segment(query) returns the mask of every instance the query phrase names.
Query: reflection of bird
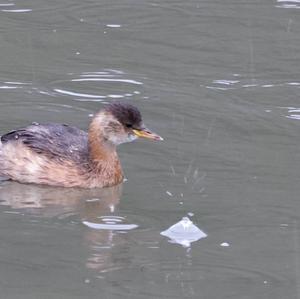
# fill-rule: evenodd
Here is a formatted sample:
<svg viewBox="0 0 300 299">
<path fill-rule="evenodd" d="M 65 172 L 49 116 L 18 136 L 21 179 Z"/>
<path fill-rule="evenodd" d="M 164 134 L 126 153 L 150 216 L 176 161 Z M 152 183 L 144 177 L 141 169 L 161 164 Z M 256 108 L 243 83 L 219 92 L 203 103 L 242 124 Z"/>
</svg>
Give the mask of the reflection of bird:
<svg viewBox="0 0 300 299">
<path fill-rule="evenodd" d="M 114 218 L 115 213 L 118 214 L 118 205 L 122 195 L 122 184 L 106 188 L 94 188 L 90 189 L 53 187 L 44 185 L 22 184 L 7 181 L 2 183 L 0 187 L 0 205 L 1 213 L 5 210 L 9 212 L 21 213 L 26 215 L 37 216 L 28 218 L 30 223 L 35 226 L 40 231 L 44 227 L 40 225 L 46 223 L 53 228 L 59 226 L 61 231 L 69 231 L 73 229 L 78 237 L 78 247 L 88 247 L 90 254 L 80 256 L 88 268 L 98 269 L 99 271 L 116 268 L 116 261 L 112 256 L 112 251 L 108 250 L 113 246 L 122 246 L 123 243 L 127 244 L 125 235 L 113 233 L 112 230 L 96 230 L 88 228 L 80 228 L 79 224 L 84 221 L 95 223 L 102 223 L 102 217 Z M 45 223 L 43 219 L 47 219 Z M 32 220 L 37 221 L 31 223 Z"/>
<path fill-rule="evenodd" d="M 52 217 L 64 218 L 65 216 L 78 215 L 81 220 L 92 222 L 97 222 L 99 216 L 106 215 L 110 215 L 116 208 L 120 200 L 122 192 L 122 184 L 106 188 L 99 189 L 99 188 L 86 189 L 74 188 L 68 189 L 60 187 L 54 187 L 42 185 L 26 184 L 20 184 L 16 182 L 10 182 L 9 181 L 1 183 L 0 194 L 0 206 L 7 206 L 13 209 L 21 209 L 28 214 L 35 214 L 45 218 Z"/>
<path fill-rule="evenodd" d="M 81 187 L 85 188 L 104 187 L 115 185 L 123 181 L 123 175 L 119 159 L 116 150 L 116 146 L 122 143 L 129 142 L 139 137 L 143 137 L 155 140 L 162 140 L 162 138 L 149 130 L 144 126 L 139 109 L 129 104 L 116 102 L 106 106 L 92 120 L 87 133 L 77 128 L 62 124 L 42 124 L 34 123 L 30 126 L 7 133 L 1 137 L 0 150 L 0 175 L 5 176 L 10 179 L 25 183 L 34 183 L 68 187 Z"/>
</svg>

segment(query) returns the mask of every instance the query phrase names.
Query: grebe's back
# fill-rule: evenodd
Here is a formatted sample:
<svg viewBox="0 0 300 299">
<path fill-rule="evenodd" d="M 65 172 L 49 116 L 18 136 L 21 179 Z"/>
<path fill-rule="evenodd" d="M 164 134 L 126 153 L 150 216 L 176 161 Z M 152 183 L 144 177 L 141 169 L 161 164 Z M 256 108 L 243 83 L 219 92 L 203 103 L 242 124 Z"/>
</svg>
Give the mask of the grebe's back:
<svg viewBox="0 0 300 299">
<path fill-rule="evenodd" d="M 88 137 L 87 133 L 75 127 L 64 124 L 49 123 L 45 124 L 34 123 L 27 127 L 11 131 L 1 137 L 2 147 L 4 148 L 10 144 L 14 144 L 16 146 L 20 144 L 30 149 L 37 154 L 44 155 L 50 158 L 57 159 L 66 159 L 80 163 L 87 159 L 88 155 L 88 147 L 87 145 Z"/>
<path fill-rule="evenodd" d="M 0 154 L 0 175 L 22 182 L 31 183 L 36 183 L 60 186 L 74 186 L 83 185 L 78 180 L 83 179 L 82 173 L 88 171 L 88 137 L 87 133 L 77 128 L 62 124 L 56 124 L 52 123 L 46 124 L 41 124 L 35 123 L 30 126 L 12 131 L 6 134 L 1 137 Z"/>
</svg>

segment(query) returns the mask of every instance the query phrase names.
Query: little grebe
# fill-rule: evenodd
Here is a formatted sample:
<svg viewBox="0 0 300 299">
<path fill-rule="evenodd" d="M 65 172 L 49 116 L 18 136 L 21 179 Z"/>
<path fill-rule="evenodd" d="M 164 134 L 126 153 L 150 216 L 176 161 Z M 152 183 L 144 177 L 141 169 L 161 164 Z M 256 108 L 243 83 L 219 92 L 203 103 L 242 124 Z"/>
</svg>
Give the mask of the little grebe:
<svg viewBox="0 0 300 299">
<path fill-rule="evenodd" d="M 30 126 L 9 132 L 1 137 L 0 148 L 0 174 L 10 179 L 24 183 L 35 183 L 55 186 L 93 188 L 98 187 L 106 187 L 118 184 L 123 181 L 123 174 L 121 166 L 116 150 L 116 146 L 122 143 L 129 142 L 139 137 L 155 140 L 163 140 L 160 136 L 152 132 L 144 126 L 139 109 L 129 104 L 116 102 L 108 105 L 97 113 L 91 122 L 87 133 L 77 128 L 62 124 L 51 123 L 47 124 L 34 123 Z"/>
</svg>

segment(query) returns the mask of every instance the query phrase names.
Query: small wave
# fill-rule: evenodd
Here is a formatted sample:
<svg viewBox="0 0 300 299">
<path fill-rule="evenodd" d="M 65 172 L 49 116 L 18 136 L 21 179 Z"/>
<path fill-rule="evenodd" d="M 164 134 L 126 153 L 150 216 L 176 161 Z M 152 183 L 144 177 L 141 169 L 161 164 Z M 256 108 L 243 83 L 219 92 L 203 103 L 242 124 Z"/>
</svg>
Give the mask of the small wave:
<svg viewBox="0 0 300 299">
<path fill-rule="evenodd" d="M 132 230 L 138 228 L 138 224 L 131 224 L 125 223 L 126 219 L 125 217 L 115 216 L 110 215 L 112 216 L 102 216 L 98 218 L 100 222 L 82 221 L 84 225 L 90 228 L 98 230 L 106 230 L 125 231 Z"/>
<path fill-rule="evenodd" d="M 11 10 L 7 9 L 3 9 L 0 11 L 4 12 L 19 13 L 31 12 L 33 10 L 31 9 L 9 9 Z"/>
<path fill-rule="evenodd" d="M 250 83 L 248 79 L 241 78 L 240 80 L 226 79 L 218 79 L 212 80 L 212 82 L 204 87 L 208 88 L 206 89 L 222 90 L 226 91 L 227 90 L 237 89 L 248 88 L 256 88 L 254 89 L 261 88 L 270 88 L 282 86 L 291 87 L 298 87 L 300 86 L 300 82 L 277 82 L 273 83 L 273 82 L 264 81 L 260 82 L 259 80 L 255 80 L 255 83 L 251 82 Z M 236 73 L 231 76 L 236 77 Z"/>
<path fill-rule="evenodd" d="M 10 7 L 16 5 L 13 3 L 0 3 L 0 7 Z"/>
<path fill-rule="evenodd" d="M 291 9 L 291 8 L 295 9 L 299 9 L 300 7 L 300 0 L 277 0 L 278 5 L 275 6 L 278 8 L 287 8 Z"/>
</svg>

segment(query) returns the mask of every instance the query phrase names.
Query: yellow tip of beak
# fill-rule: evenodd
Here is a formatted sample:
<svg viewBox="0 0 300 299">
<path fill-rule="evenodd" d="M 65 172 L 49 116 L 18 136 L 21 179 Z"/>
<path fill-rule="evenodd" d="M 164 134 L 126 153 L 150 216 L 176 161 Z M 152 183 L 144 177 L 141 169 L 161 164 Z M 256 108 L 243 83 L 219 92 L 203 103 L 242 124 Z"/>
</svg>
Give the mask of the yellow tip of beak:
<svg viewBox="0 0 300 299">
<path fill-rule="evenodd" d="M 134 134 L 139 137 L 155 140 L 159 140 L 162 141 L 163 139 L 162 137 L 153 132 L 152 132 L 148 129 L 140 129 L 142 130 L 133 129 Z"/>
</svg>

